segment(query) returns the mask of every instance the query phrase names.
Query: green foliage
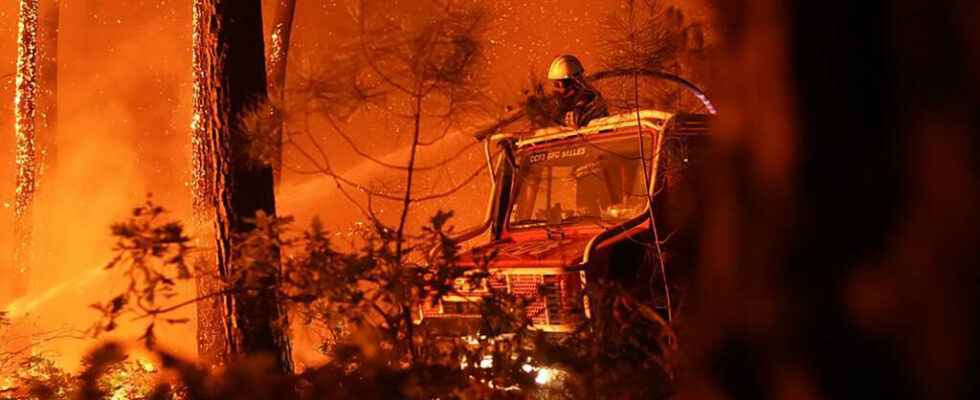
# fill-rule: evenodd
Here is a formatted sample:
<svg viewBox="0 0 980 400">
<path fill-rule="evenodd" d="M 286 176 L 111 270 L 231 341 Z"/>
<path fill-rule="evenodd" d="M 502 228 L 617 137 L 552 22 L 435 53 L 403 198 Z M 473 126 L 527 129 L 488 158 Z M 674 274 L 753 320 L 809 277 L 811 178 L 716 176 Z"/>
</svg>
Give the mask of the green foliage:
<svg viewBox="0 0 980 400">
<path fill-rule="evenodd" d="M 201 298 L 254 289 L 253 275 L 277 274 L 274 287 L 289 309 L 294 326 L 319 330 L 325 339 L 321 349 L 329 361 L 292 376 L 267 374 L 269 359 L 258 354 L 214 373 L 160 350 L 152 349 L 163 361 L 161 369 L 172 373 L 180 390 L 144 383 L 134 396 L 175 396 L 181 392 L 192 398 L 268 398 L 294 392 L 298 398 L 348 397 L 377 398 L 608 398 L 660 396 L 669 392 L 677 344 L 671 329 L 651 305 L 635 300 L 625 291 L 609 283 L 593 282 L 588 289 L 593 319 L 583 321 L 577 332 L 559 336 L 533 330 L 527 310 L 528 299 L 495 289 L 472 305 L 481 311 L 478 323 L 455 334 L 418 322 L 418 305 L 456 293 L 460 279 L 476 286 L 490 275 L 486 266 L 494 256 L 488 254 L 482 268 L 466 269 L 457 266 L 458 247 L 450 238 L 452 212 L 438 212 L 417 236 L 406 236 L 401 244 L 407 256 L 397 256 L 398 237 L 379 224 L 362 231 L 355 252 L 337 251 L 319 219 L 302 232 L 290 231 L 292 220 L 259 214 L 254 221 L 257 228 L 236 249 L 243 265 L 223 281 L 219 293 L 204 293 Z M 147 343 L 153 344 L 153 319 L 192 302 L 171 300 L 149 293 L 172 290 L 175 281 L 192 279 L 196 272 L 180 270 L 188 246 L 179 224 L 158 220 L 165 211 L 149 202 L 124 223 L 115 226 L 117 256 L 112 265 L 132 279 L 127 289 L 99 308 L 104 314 L 98 333 L 110 329 L 117 316 L 127 313 L 148 317 Z M 113 365 L 124 361 L 117 347 L 100 348 L 80 377 L 83 398 L 97 398 L 103 390 L 113 390 L 112 376 L 136 371 Z M 555 378 L 547 386 L 534 383 L 541 373 Z M 282 257 L 282 269 L 275 268 L 271 257 Z"/>
<path fill-rule="evenodd" d="M 65 399 L 149 399 L 159 377 L 156 370 L 143 363 L 129 360 L 119 347 L 113 344 L 107 344 L 93 352 L 82 361 L 82 373 L 72 374 L 58 367 L 51 359 L 41 355 L 31 355 L 21 360 L 17 370 L 0 383 L 0 399 L 20 400 Z"/>
<path fill-rule="evenodd" d="M 77 387 L 75 377 L 57 367 L 52 360 L 38 355 L 31 355 L 21 360 L 16 371 L 4 379 L 7 381 L 0 381 L 0 399 L 66 399 L 73 398 L 77 391 Z"/>
<path fill-rule="evenodd" d="M 90 305 L 102 314 L 102 320 L 93 326 L 92 331 L 94 335 L 113 330 L 117 326 L 116 319 L 127 310 L 135 310 L 150 315 L 156 315 L 159 311 L 158 302 L 161 298 L 165 301 L 176 297 L 176 285 L 178 281 L 190 279 L 192 274 L 186 262 L 190 249 L 189 238 L 184 235 L 182 225 L 176 222 L 158 222 L 166 213 L 165 209 L 148 200 L 145 204 L 132 210 L 130 218 L 126 221 L 111 226 L 111 231 L 117 242 L 113 249 L 116 255 L 107 265 L 105 269 L 113 269 L 123 265 L 129 281 L 126 290 L 105 302 Z M 147 327 L 147 342 L 152 341 L 152 324 Z M 172 323 L 181 322 L 177 320 L 167 320 Z"/>
</svg>

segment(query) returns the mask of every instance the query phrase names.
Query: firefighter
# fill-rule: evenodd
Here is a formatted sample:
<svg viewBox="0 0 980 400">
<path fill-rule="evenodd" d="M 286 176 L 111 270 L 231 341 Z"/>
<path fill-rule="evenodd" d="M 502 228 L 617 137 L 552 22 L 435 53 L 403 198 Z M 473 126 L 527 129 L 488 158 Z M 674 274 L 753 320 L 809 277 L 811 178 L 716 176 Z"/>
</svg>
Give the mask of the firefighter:
<svg viewBox="0 0 980 400">
<path fill-rule="evenodd" d="M 553 60 L 548 70 L 548 79 L 552 81 L 555 89 L 554 94 L 558 112 L 555 121 L 560 125 L 575 128 L 586 126 L 591 120 L 609 115 L 607 106 L 600 92 L 586 82 L 584 75 L 584 69 L 581 63 L 574 55 L 561 55 Z"/>
</svg>

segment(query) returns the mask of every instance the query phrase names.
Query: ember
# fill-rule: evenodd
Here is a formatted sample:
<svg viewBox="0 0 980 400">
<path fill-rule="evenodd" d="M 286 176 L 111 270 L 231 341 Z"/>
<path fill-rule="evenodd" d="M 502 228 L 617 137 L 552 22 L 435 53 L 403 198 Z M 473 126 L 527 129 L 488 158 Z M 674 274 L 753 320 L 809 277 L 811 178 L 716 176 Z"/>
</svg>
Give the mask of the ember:
<svg viewBox="0 0 980 400">
<path fill-rule="evenodd" d="M 977 126 L 976 1 L 862 3 L 694 0 L 366 0 L 324 1 L 269 0 L 0 1 L 0 93 L 8 106 L 0 110 L 0 188 L 0 339 L 0 399 L 395 398 L 977 398 L 972 369 L 977 329 Z"/>
</svg>

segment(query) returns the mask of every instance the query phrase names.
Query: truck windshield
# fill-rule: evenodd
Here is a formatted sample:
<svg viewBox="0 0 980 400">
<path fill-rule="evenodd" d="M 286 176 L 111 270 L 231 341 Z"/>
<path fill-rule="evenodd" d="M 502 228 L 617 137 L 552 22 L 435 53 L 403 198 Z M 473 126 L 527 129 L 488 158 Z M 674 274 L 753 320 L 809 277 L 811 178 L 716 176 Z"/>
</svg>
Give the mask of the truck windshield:
<svg viewBox="0 0 980 400">
<path fill-rule="evenodd" d="M 581 139 L 563 146 L 525 152 L 519 156 L 514 205 L 510 217 L 510 226 L 523 227 L 572 223 L 594 223 L 600 225 L 620 222 L 638 215 L 646 209 L 646 193 L 639 141 L 634 136 L 605 140 L 591 140 Z M 651 142 L 646 136 L 643 146 L 647 169 L 651 164 Z"/>
</svg>

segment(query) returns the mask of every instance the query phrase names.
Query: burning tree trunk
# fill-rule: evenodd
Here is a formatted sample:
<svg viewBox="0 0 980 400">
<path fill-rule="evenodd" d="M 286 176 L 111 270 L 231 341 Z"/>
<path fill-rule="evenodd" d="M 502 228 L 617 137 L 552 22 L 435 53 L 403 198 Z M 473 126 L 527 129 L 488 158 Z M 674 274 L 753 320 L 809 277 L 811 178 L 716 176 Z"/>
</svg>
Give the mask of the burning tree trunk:
<svg viewBox="0 0 980 400">
<path fill-rule="evenodd" d="M 210 34 L 197 13 L 194 13 L 194 32 L 195 50 L 193 54 L 194 78 L 194 116 L 192 124 L 192 170 L 191 183 L 193 198 L 193 235 L 196 247 L 203 249 L 194 261 L 195 268 L 200 271 L 213 271 L 216 262 L 214 248 L 210 245 L 215 242 L 212 207 L 215 202 L 213 186 L 214 175 L 209 137 L 218 121 L 212 117 L 211 98 L 205 92 L 209 87 L 208 80 L 214 78 L 208 73 L 206 53 L 199 46 L 205 45 L 204 38 Z M 221 290 L 220 276 L 210 273 L 197 274 L 197 293 L 202 299 L 197 304 L 197 314 L 198 324 L 197 341 L 199 357 L 212 368 L 222 366 L 230 358 L 228 340 L 230 333 L 226 329 L 227 312 L 222 298 L 208 295 Z"/>
<path fill-rule="evenodd" d="M 296 0 L 276 0 L 277 7 L 273 20 L 268 60 L 270 96 L 277 100 L 281 100 L 284 94 L 287 69 L 286 70 L 292 28 L 296 4 Z"/>
<path fill-rule="evenodd" d="M 41 3 L 40 14 L 39 45 L 39 77 L 40 91 L 38 95 L 38 135 L 40 147 L 38 153 L 41 176 L 50 176 L 56 168 L 57 158 L 57 147 L 55 142 L 57 138 L 58 118 L 58 57 L 60 21 L 60 0 L 46 0 Z"/>
<path fill-rule="evenodd" d="M 273 102 L 277 104 L 276 114 L 282 114 L 280 110 L 284 106 L 288 55 L 292 28 L 296 4 L 296 0 L 276 0 L 276 5 L 269 42 L 270 43 L 268 59 L 269 92 Z M 282 149 L 284 126 L 284 119 L 280 115 L 276 118 L 277 124 L 274 130 L 272 142 L 275 146 L 272 162 L 275 174 L 275 180 L 278 185 L 280 181 L 282 166 Z"/>
<path fill-rule="evenodd" d="M 19 4 L 18 47 L 15 105 L 16 129 L 16 162 L 17 166 L 14 231 L 15 237 L 13 260 L 14 272 L 10 280 L 14 297 L 24 295 L 27 289 L 32 257 L 32 235 L 33 229 L 32 212 L 37 174 L 36 115 L 37 85 L 37 62 L 38 0 L 21 0 Z"/>
<path fill-rule="evenodd" d="M 238 253 L 243 237 L 255 229 L 254 219 L 259 212 L 275 216 L 272 167 L 252 152 L 253 139 L 246 130 L 243 121 L 246 116 L 264 106 L 267 94 L 260 0 L 197 0 L 194 5 L 195 93 L 195 126 L 197 199 L 199 207 L 206 207 L 214 211 L 215 267 L 221 277 L 229 280 L 245 265 Z M 224 325 L 226 351 L 224 357 L 257 354 L 269 354 L 276 357 L 277 369 L 282 372 L 290 372 L 292 368 L 288 338 L 283 330 L 285 315 L 275 291 L 270 290 L 275 284 L 276 274 L 266 274 L 250 281 L 258 283 L 258 288 L 245 288 L 238 284 L 230 295 L 224 296 L 223 307 L 226 314 Z M 269 253 L 274 254 L 271 261 L 278 265 L 278 249 L 270 244 Z"/>
</svg>

